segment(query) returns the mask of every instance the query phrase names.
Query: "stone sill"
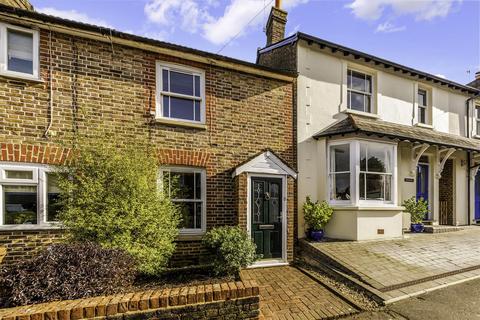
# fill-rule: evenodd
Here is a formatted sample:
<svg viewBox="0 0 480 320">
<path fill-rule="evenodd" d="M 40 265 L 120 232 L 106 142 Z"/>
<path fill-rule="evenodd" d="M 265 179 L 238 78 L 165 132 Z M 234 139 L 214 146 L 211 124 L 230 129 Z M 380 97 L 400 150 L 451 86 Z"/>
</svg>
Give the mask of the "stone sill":
<svg viewBox="0 0 480 320">
<path fill-rule="evenodd" d="M 160 124 L 162 124 L 172 126 L 177 126 L 189 128 L 205 130 L 208 129 L 206 125 L 202 123 L 197 123 L 186 121 L 176 120 L 158 117 L 156 118 L 155 119 L 155 123 Z"/>
<path fill-rule="evenodd" d="M 404 211 L 405 209 L 404 207 L 400 206 L 332 206 L 335 211 Z"/>
<path fill-rule="evenodd" d="M 42 231 L 57 230 L 61 230 L 62 226 L 59 224 L 42 224 L 40 225 L 6 225 L 0 226 L 0 232 L 25 231 Z"/>
<path fill-rule="evenodd" d="M 358 115 L 371 118 L 379 119 L 380 117 L 381 116 L 375 113 L 364 112 L 350 109 L 346 108 L 348 109 L 343 110 L 342 112 L 346 114 L 351 114 Z"/>
<path fill-rule="evenodd" d="M 28 82 L 39 83 L 43 83 L 44 81 L 43 79 L 32 76 L 24 75 L 15 73 L 7 72 L 3 71 L 5 72 L 0 72 L 0 77 L 4 77 L 7 78 L 24 82 L 26 81 Z"/>
<path fill-rule="evenodd" d="M 170 288 L 114 295 L 73 300 L 58 301 L 47 303 L 4 309 L 0 309 L 0 320 L 15 319 L 61 319 L 68 320 L 112 317 L 119 318 L 123 315 L 141 312 L 159 312 L 164 311 L 168 308 L 185 308 L 186 315 L 193 310 L 187 310 L 194 306 L 219 303 L 218 309 L 222 309 L 224 301 L 237 300 L 237 304 L 241 304 L 240 299 L 247 303 L 258 305 L 259 299 L 259 287 L 255 281 L 239 281 L 233 282 L 185 287 Z"/>
<path fill-rule="evenodd" d="M 434 129 L 433 125 L 421 123 L 417 123 L 413 126 L 429 129 L 433 129 L 432 130 Z"/>
</svg>

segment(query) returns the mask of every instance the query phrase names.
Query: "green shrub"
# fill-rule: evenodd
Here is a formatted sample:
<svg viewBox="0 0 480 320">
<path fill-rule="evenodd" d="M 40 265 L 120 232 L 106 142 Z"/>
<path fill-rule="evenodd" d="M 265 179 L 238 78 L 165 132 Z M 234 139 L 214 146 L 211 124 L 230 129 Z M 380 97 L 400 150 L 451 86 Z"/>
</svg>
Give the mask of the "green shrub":
<svg viewBox="0 0 480 320">
<path fill-rule="evenodd" d="M 417 201 L 415 197 L 412 197 L 404 201 L 403 206 L 405 207 L 405 211 L 411 214 L 411 222 L 416 224 L 417 223 L 421 223 L 424 219 L 426 215 L 428 212 L 428 202 L 421 198 Z"/>
<path fill-rule="evenodd" d="M 241 269 L 244 268 L 254 263 L 259 258 L 256 254 L 256 247 L 252 240 L 249 236 L 246 231 L 237 226 L 226 226 L 215 228 L 206 233 L 203 239 L 204 246 L 214 255 L 214 272 L 218 275 L 226 275 L 237 276 Z"/>
<path fill-rule="evenodd" d="M 117 249 L 105 249 L 94 243 L 75 243 L 73 244 L 55 244 L 48 247 L 33 259 L 0 268 L 0 307 L 12 307 L 22 305 L 39 303 L 57 300 L 75 299 L 99 295 L 109 295 L 129 288 L 133 283 L 136 275 L 134 259 L 125 251 Z"/>
<path fill-rule="evenodd" d="M 86 143 L 81 143 L 75 150 L 75 155 L 69 163 L 59 169 L 57 176 L 59 186 L 61 190 L 59 218 L 68 231 L 74 241 L 90 241 L 101 245 L 106 248 L 120 248 L 128 252 L 137 260 L 139 271 L 146 274 L 157 274 L 163 270 L 175 249 L 174 240 L 178 233 L 178 208 L 168 199 L 163 197 L 157 185 L 158 173 L 158 165 L 156 155 L 148 149 L 134 146 L 118 148 L 112 145 L 91 139 Z"/>
<path fill-rule="evenodd" d="M 303 210 L 304 216 L 305 221 L 311 229 L 317 231 L 323 229 L 330 219 L 333 213 L 333 208 L 325 201 L 320 201 L 312 202 L 309 196 L 307 196 L 306 201 L 303 206 Z"/>
</svg>

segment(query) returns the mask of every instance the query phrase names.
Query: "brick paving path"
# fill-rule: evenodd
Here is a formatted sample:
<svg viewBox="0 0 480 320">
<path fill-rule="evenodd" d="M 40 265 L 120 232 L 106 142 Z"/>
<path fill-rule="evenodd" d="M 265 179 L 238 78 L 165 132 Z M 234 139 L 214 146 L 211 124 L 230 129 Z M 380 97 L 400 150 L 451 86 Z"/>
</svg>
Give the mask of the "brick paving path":
<svg viewBox="0 0 480 320">
<path fill-rule="evenodd" d="M 410 235 L 408 238 L 397 240 L 354 242 L 333 242 L 311 243 L 316 249 L 329 256 L 357 275 L 365 282 L 374 288 L 384 292 L 393 292 L 397 288 L 432 277 L 438 277 L 452 272 L 465 271 L 480 265 L 480 227 L 468 227 L 464 230 L 450 233 Z M 436 283 L 423 283 L 424 290 Z M 452 277 L 451 281 L 461 279 L 464 274 Z M 478 272 L 472 271 L 464 275 L 475 276 Z M 402 293 L 398 292 L 393 297 Z"/>
<path fill-rule="evenodd" d="M 294 267 L 288 266 L 282 267 L 247 269 L 242 271 L 241 276 L 243 280 L 255 280 L 260 288 L 260 297 L 261 319 L 322 319 L 336 317 L 350 314 L 357 311 L 355 309 L 338 297 L 333 294 L 324 287 Z"/>
</svg>

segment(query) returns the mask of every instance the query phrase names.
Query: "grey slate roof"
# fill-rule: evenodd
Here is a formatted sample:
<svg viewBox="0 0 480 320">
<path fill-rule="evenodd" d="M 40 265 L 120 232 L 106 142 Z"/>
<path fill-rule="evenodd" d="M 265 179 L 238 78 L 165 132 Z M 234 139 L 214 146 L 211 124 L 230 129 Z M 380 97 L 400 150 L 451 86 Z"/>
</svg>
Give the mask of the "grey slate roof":
<svg viewBox="0 0 480 320">
<path fill-rule="evenodd" d="M 326 137 L 352 133 L 362 133 L 368 135 L 375 135 L 379 137 L 386 137 L 391 139 L 406 140 L 413 142 L 425 143 L 445 147 L 462 149 L 480 152 L 480 140 L 473 139 L 436 131 L 432 129 L 413 126 L 402 125 L 352 114 L 349 114 L 346 118 L 335 123 L 329 127 L 312 136 L 316 139 L 322 137 Z"/>
</svg>

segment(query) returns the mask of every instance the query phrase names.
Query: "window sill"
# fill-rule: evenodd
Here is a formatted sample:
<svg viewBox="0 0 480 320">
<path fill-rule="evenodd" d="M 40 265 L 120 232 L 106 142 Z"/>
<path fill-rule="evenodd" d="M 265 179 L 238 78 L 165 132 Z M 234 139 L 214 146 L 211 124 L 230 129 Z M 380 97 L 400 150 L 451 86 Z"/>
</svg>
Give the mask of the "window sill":
<svg viewBox="0 0 480 320">
<path fill-rule="evenodd" d="M 378 119 L 381 117 L 378 114 L 366 112 L 349 109 L 348 108 L 342 111 L 342 112 L 346 114 L 351 114 L 358 115 L 362 116 L 367 117 Z"/>
<path fill-rule="evenodd" d="M 58 224 L 50 223 L 52 224 L 29 225 L 1 225 L 0 228 L 0 232 L 3 231 L 31 231 L 52 230 L 61 230 L 62 226 Z"/>
<path fill-rule="evenodd" d="M 176 120 L 164 118 L 155 118 L 155 122 L 161 124 L 169 125 L 172 126 L 176 126 L 192 128 L 206 130 L 207 128 L 206 124 L 201 123 L 197 123 L 186 121 Z"/>
<path fill-rule="evenodd" d="M 426 124 L 422 123 L 417 123 L 413 126 L 415 126 L 428 129 L 433 129 L 433 125 Z"/>
<path fill-rule="evenodd" d="M 479 139 L 480 139 L 480 135 L 476 134 L 472 136 L 474 137 L 472 138 Z"/>
<path fill-rule="evenodd" d="M 332 205 L 333 209 L 336 211 L 402 211 L 406 209 L 402 206 L 398 206 L 389 204 L 385 204 L 385 205 L 370 206 L 364 205 L 360 206 L 346 205 Z"/>
<path fill-rule="evenodd" d="M 201 241 L 204 235 L 204 232 L 200 232 L 202 233 L 192 234 L 181 234 L 181 233 L 177 236 L 176 241 L 180 242 L 185 241 Z"/>
<path fill-rule="evenodd" d="M 12 79 L 38 83 L 43 83 L 44 81 L 43 79 L 32 76 L 20 74 L 10 72 L 2 71 L 4 72 L 0 72 L 0 76 Z"/>
</svg>

